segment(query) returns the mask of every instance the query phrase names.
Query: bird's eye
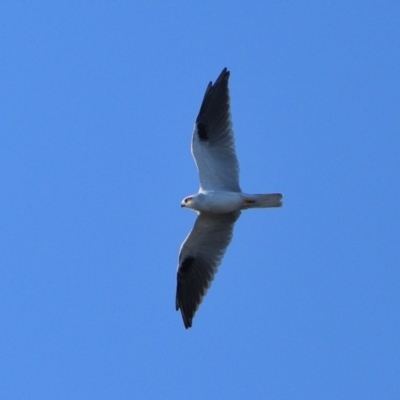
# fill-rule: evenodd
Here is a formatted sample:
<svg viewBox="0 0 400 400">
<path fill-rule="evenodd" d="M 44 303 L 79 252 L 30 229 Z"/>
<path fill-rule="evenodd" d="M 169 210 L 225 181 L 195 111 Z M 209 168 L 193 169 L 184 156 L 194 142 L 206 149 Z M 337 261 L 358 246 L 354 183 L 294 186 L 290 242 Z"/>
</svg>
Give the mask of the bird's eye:
<svg viewBox="0 0 400 400">
<path fill-rule="evenodd" d="M 191 199 L 193 198 L 189 197 L 187 199 L 186 197 L 184 201 L 186 205 L 187 204 L 191 201 Z"/>
</svg>

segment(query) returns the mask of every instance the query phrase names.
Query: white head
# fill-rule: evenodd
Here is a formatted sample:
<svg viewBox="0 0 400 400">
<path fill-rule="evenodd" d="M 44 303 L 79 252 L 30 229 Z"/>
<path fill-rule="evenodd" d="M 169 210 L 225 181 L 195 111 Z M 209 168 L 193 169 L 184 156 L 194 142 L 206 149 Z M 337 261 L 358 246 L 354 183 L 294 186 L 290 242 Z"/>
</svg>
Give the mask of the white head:
<svg viewBox="0 0 400 400">
<path fill-rule="evenodd" d="M 195 195 L 191 195 L 187 197 L 184 198 L 181 203 L 181 207 L 185 207 L 194 210 L 199 211 L 198 208 L 201 204 L 201 201 L 203 196 L 201 194 L 197 194 Z"/>
<path fill-rule="evenodd" d="M 181 207 L 192 208 L 194 204 L 195 200 L 195 199 L 194 195 L 190 196 L 189 196 L 183 199 L 181 203 Z"/>
</svg>

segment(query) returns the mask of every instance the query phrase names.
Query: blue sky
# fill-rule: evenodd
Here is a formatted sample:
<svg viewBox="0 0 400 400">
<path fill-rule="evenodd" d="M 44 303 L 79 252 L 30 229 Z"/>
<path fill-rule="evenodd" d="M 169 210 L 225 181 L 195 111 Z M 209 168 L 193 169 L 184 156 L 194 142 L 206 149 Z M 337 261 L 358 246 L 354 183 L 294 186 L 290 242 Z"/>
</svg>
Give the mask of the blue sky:
<svg viewBox="0 0 400 400">
<path fill-rule="evenodd" d="M 1 103 L 0 180 L 1 184 L 0 219 L 0 397 L 6 399 L 391 399 L 400 399 L 400 244 L 399 178 L 400 118 L 400 6 L 396 1 L 278 2 L 132 2 L 4 2 L 0 5 Z M 192 130 L 206 86 L 226 67 L 231 71 L 230 86 L 234 129 L 241 170 L 241 187 L 247 192 L 283 192 L 284 208 L 244 212 L 236 225 L 234 237 L 214 282 L 194 320 L 193 328 L 187 331 L 174 307 L 178 249 L 195 221 L 195 213 L 180 208 L 180 199 L 198 190 L 197 172 L 189 150 Z"/>
</svg>

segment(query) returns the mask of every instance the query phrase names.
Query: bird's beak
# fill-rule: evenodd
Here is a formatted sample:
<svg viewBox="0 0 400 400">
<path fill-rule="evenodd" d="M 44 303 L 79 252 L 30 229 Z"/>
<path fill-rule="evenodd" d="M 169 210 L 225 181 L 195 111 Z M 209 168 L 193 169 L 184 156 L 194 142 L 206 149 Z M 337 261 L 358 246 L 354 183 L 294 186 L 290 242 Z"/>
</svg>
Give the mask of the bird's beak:
<svg viewBox="0 0 400 400">
<path fill-rule="evenodd" d="M 181 208 L 185 207 L 185 205 L 183 204 L 181 204 Z"/>
</svg>

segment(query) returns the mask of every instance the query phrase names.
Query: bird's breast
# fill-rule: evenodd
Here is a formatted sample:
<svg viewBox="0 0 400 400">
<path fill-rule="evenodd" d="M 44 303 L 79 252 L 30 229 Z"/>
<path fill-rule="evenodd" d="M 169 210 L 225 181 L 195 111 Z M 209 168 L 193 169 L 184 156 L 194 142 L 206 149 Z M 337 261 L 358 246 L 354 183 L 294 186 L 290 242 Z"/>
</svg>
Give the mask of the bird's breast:
<svg viewBox="0 0 400 400">
<path fill-rule="evenodd" d="M 240 210 L 243 204 L 243 198 L 241 193 L 236 192 L 214 191 L 202 192 L 204 193 L 199 194 L 201 201 L 199 201 L 199 207 L 198 211 L 202 212 L 219 213 L 227 213 L 235 211 Z"/>
</svg>

